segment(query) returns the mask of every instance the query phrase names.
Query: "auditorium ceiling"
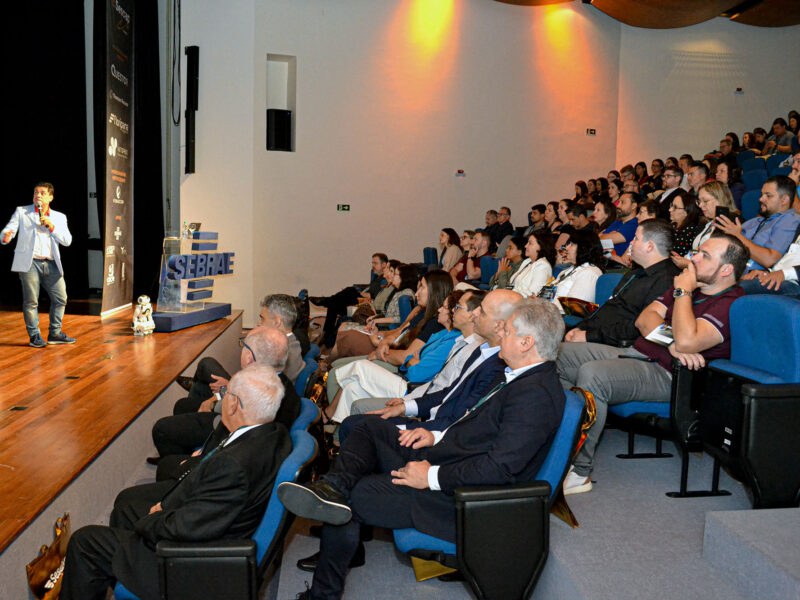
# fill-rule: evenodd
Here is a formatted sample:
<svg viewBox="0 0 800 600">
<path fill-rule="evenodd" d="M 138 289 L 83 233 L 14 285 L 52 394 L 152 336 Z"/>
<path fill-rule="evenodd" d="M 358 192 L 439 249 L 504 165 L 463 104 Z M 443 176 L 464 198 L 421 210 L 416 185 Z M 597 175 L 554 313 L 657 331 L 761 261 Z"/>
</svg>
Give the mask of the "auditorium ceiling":
<svg viewBox="0 0 800 600">
<path fill-rule="evenodd" d="M 743 24 L 764 27 L 780 27 L 800 24 L 800 0 L 594 0 L 589 1 L 581 0 L 585 4 L 590 4 L 615 19 L 628 25 L 645 28 L 664 29 L 684 27 L 697 24 L 718 17 L 724 17 Z M 575 2 L 579 0 L 494 0 L 502 3 L 530 6 L 539 6 L 569 2 Z"/>
</svg>

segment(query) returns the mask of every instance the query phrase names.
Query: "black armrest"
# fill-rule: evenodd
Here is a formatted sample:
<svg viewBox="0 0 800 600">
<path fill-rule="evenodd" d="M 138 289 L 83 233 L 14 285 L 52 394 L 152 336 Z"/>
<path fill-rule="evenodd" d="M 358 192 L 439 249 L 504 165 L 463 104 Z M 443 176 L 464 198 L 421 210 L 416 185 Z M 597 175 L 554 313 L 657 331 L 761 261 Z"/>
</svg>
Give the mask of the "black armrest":
<svg viewBox="0 0 800 600">
<path fill-rule="evenodd" d="M 200 557 L 204 558 L 229 556 L 236 557 L 256 557 L 256 542 L 250 538 L 244 540 L 221 540 L 209 542 L 198 542 L 194 543 L 165 541 L 158 542 L 156 549 L 157 556 L 165 558 L 184 557 Z"/>
<path fill-rule="evenodd" d="M 783 398 L 800 397 L 800 383 L 778 384 L 757 384 L 751 383 L 742 386 L 742 392 L 745 397 L 752 397 L 757 396 L 760 398 Z"/>
<path fill-rule="evenodd" d="M 549 548 L 549 507 L 550 485 L 545 480 L 508 486 L 492 486 L 459 488 L 455 490 L 458 561 L 458 567 L 479 598 L 527 598 L 532 591 L 546 560 Z"/>
<path fill-rule="evenodd" d="M 246 600 L 255 600 L 257 595 L 256 556 L 256 543 L 252 540 L 220 540 L 215 542 L 181 543 L 162 541 L 158 543 L 156 550 L 159 562 L 160 591 L 162 598 L 169 600 L 225 600 L 231 598 Z"/>
</svg>

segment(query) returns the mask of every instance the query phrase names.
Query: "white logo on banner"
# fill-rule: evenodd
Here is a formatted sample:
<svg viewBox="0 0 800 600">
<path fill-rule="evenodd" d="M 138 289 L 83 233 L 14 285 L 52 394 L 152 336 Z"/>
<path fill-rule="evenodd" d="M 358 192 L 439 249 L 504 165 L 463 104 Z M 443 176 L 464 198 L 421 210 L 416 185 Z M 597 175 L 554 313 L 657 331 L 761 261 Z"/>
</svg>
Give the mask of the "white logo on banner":
<svg viewBox="0 0 800 600">
<path fill-rule="evenodd" d="M 113 234 L 116 240 L 119 241 L 120 237 L 122 236 L 122 232 L 119 226 L 118 226 L 114 232 L 114 234 Z"/>
<path fill-rule="evenodd" d="M 114 265 L 113 263 L 108 265 L 108 274 L 106 278 L 106 281 L 107 285 L 112 285 L 115 281 L 114 269 Z"/>
</svg>

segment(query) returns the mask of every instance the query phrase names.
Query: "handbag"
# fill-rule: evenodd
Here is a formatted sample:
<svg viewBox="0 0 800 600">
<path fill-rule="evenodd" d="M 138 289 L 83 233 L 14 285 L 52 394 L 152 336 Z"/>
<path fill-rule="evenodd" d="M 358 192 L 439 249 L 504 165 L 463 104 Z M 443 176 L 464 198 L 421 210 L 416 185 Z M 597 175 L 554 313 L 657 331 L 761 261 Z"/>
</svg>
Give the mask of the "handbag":
<svg viewBox="0 0 800 600">
<path fill-rule="evenodd" d="M 49 546 L 43 545 L 38 556 L 26 565 L 26 574 L 31 591 L 38 600 L 56 600 L 60 592 L 63 574 L 65 557 L 68 543 L 71 535 L 71 526 L 69 512 L 55 521 L 55 538 Z"/>
</svg>

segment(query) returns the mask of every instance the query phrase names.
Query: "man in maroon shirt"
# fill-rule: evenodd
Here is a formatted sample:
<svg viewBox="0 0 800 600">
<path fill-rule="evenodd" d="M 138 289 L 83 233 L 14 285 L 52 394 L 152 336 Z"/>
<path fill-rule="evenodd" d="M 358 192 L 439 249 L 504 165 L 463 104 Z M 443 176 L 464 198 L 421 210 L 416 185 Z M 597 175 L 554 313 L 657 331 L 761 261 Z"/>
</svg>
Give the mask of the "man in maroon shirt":
<svg viewBox="0 0 800 600">
<path fill-rule="evenodd" d="M 564 483 L 564 494 L 571 494 L 591 491 L 592 484 L 589 476 L 593 468 L 594 454 L 605 423 L 608 405 L 636 401 L 669 402 L 672 381 L 671 366 L 673 356 L 690 369 L 700 369 L 708 360 L 730 357 L 729 309 L 733 301 L 744 294 L 737 284 L 749 261 L 749 250 L 736 238 L 726 234 L 715 234 L 701 246 L 686 269 L 674 278 L 674 285 L 642 311 L 635 324 L 641 335 L 632 348 L 625 350 L 602 344 L 584 343 L 584 353 L 571 352 L 568 360 L 559 359 L 557 363 L 562 384 L 566 388 L 577 386 L 593 392 L 597 406 L 597 417 Z M 674 341 L 668 346 L 644 339 L 661 326 L 671 327 Z"/>
</svg>

